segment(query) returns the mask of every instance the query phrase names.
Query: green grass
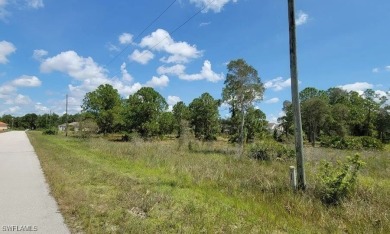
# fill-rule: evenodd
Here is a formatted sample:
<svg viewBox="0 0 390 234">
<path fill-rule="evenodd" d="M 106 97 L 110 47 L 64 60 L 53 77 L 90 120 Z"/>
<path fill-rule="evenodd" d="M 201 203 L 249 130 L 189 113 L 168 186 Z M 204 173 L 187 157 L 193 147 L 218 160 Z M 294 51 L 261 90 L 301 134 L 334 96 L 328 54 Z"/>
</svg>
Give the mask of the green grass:
<svg viewBox="0 0 390 234">
<path fill-rule="evenodd" d="M 309 188 L 305 193 L 289 191 L 288 167 L 295 164 L 294 160 L 288 161 L 260 162 L 246 158 L 237 159 L 232 153 L 235 149 L 224 142 L 198 144 L 196 151 L 188 151 L 187 145 L 180 148 L 175 140 L 148 142 L 137 140 L 127 143 L 109 141 L 101 138 L 82 140 L 76 138 L 60 136 L 45 136 L 38 132 L 29 132 L 30 139 L 39 157 L 52 192 L 58 203 L 68 225 L 73 233 L 81 232 L 90 233 L 197 233 L 201 232 L 210 233 L 340 233 L 344 232 L 361 233 L 390 233 L 390 163 L 389 148 L 383 152 L 361 152 L 362 158 L 367 164 L 360 174 L 357 189 L 348 200 L 342 202 L 341 206 L 324 206 L 316 195 L 316 170 L 321 159 L 338 160 L 355 152 L 306 147 L 306 169 Z"/>
</svg>

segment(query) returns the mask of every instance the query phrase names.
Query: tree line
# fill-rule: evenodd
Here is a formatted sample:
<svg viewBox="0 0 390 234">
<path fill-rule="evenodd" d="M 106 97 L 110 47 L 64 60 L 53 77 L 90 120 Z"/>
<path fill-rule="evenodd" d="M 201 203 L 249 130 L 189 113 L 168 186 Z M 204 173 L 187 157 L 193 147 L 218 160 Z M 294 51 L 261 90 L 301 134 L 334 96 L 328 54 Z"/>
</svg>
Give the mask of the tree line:
<svg viewBox="0 0 390 234">
<path fill-rule="evenodd" d="M 383 96 L 371 89 L 367 89 L 361 94 L 355 91 L 347 91 L 340 88 L 334 87 L 327 90 L 319 90 L 312 87 L 307 87 L 299 93 L 301 105 L 303 129 L 307 139 L 314 146 L 316 141 L 322 136 L 335 136 L 339 137 L 354 136 L 362 136 L 375 137 L 379 139 L 384 143 L 390 141 L 390 106 L 386 103 L 387 97 Z M 282 138 L 287 138 L 293 134 L 294 129 L 292 105 L 290 101 L 284 101 L 283 105 L 283 109 L 285 116 L 279 118 L 278 121 L 283 130 L 283 134 L 277 137 Z"/>
<path fill-rule="evenodd" d="M 196 138 L 203 140 L 215 140 L 218 134 L 224 133 L 230 136 L 231 141 L 243 143 L 254 139 L 256 135 L 267 132 L 267 123 L 265 114 L 260 110 L 255 108 L 254 104 L 262 99 L 264 91 L 264 87 L 256 70 L 242 59 L 229 62 L 228 71 L 221 99 L 216 99 L 207 92 L 202 94 L 187 105 L 182 100 L 173 106 L 172 111 L 168 111 L 168 105 L 166 101 L 157 91 L 150 87 L 144 87 L 125 99 L 121 99 L 118 91 L 108 84 L 100 85 L 96 90 L 86 94 L 82 106 L 84 113 L 94 117 L 102 133 L 121 132 L 136 132 L 142 137 L 146 138 L 176 133 L 179 138 L 185 130 L 190 129 Z M 228 119 L 221 119 L 218 109 L 224 101 L 229 105 L 232 117 Z"/>
<path fill-rule="evenodd" d="M 10 115 L 5 115 L 0 119 L 15 128 L 26 129 L 43 129 L 53 127 L 66 122 L 85 121 L 94 122 L 99 132 L 104 134 L 113 133 L 136 133 L 145 138 L 162 136 L 168 134 L 175 134 L 179 138 L 185 131 L 190 131 L 197 138 L 203 140 L 215 140 L 218 135 L 224 135 L 228 137 L 230 142 L 236 142 L 243 146 L 244 142 L 249 142 L 269 135 L 266 115 L 259 109 L 254 106 L 262 100 L 265 89 L 257 71 L 243 59 L 238 59 L 230 62 L 227 66 L 227 73 L 220 99 L 216 99 L 208 93 L 203 93 L 187 105 L 181 101 L 175 104 L 171 110 L 163 96 L 151 87 L 144 87 L 127 98 L 122 98 L 116 89 L 108 84 L 101 85 L 95 90 L 86 94 L 83 100 L 81 113 L 73 115 L 65 115 L 49 114 L 39 115 L 31 113 L 21 117 L 14 117 Z M 390 140 L 390 109 L 385 96 L 381 96 L 372 89 L 365 90 L 363 94 L 353 91 L 348 92 L 336 87 L 325 90 L 308 87 L 301 91 L 299 95 L 301 104 L 303 129 L 307 140 L 314 145 L 323 136 L 364 136 L 375 137 L 386 143 Z M 275 139 L 282 141 L 293 138 L 294 130 L 292 106 L 290 101 L 284 101 L 283 106 L 284 116 L 278 119 L 279 126 L 273 134 Z M 218 108 L 224 103 L 229 106 L 230 118 L 221 118 Z"/>
</svg>

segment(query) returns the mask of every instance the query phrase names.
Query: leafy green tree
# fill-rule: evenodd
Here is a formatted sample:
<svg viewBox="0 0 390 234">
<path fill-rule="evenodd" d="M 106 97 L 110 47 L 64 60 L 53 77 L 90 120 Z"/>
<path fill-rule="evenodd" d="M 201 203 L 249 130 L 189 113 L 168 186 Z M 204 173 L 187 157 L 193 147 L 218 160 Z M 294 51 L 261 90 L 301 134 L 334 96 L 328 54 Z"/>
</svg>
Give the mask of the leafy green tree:
<svg viewBox="0 0 390 234">
<path fill-rule="evenodd" d="M 100 131 L 105 134 L 113 131 L 115 126 L 120 120 L 121 103 L 121 99 L 118 91 L 108 84 L 104 84 L 99 86 L 95 91 L 89 92 L 84 96 L 82 108 L 84 112 L 87 112 L 92 114 L 99 127 Z"/>
<path fill-rule="evenodd" d="M 306 101 L 315 97 L 321 98 L 327 101 L 328 99 L 327 93 L 325 91 L 316 89 L 316 88 L 311 87 L 307 87 L 299 93 L 300 102 L 303 103 Z"/>
<path fill-rule="evenodd" d="M 216 100 L 208 93 L 203 93 L 199 98 L 195 98 L 189 105 L 191 127 L 192 125 L 194 129 L 195 137 L 206 140 L 216 140 L 216 135 L 219 131 L 219 115 L 218 108 L 220 104 L 220 100 Z"/>
<path fill-rule="evenodd" d="M 292 135 L 294 132 L 294 128 L 293 130 L 294 124 L 294 116 L 291 102 L 286 100 L 286 101 L 283 102 L 283 109 L 282 109 L 285 114 L 285 115 L 279 118 L 278 117 L 278 122 L 281 126 L 286 137 L 287 139 L 288 135 Z"/>
<path fill-rule="evenodd" d="M 173 106 L 173 111 L 172 109 L 174 120 L 174 126 L 178 134 L 178 137 L 180 137 L 184 129 L 185 128 L 190 117 L 189 109 L 188 108 L 184 103 L 185 102 L 180 101 Z"/>
<path fill-rule="evenodd" d="M 175 123 L 174 117 L 172 112 L 162 112 L 159 118 L 159 127 L 160 133 L 161 135 L 170 134 L 174 131 L 174 121 Z"/>
<path fill-rule="evenodd" d="M 231 121 L 232 119 L 233 124 L 239 124 L 239 128 L 237 127 L 239 130 L 239 141 L 242 148 L 244 143 L 244 137 L 245 115 L 249 108 L 253 106 L 254 102 L 262 100 L 264 91 L 265 89 L 256 69 L 254 69 L 251 65 L 247 64 L 245 60 L 241 59 L 229 61 L 229 63 L 227 66 L 228 71 L 225 82 L 224 81 L 225 86 L 222 92 L 222 100 L 230 105 L 230 110 L 232 114 Z M 237 121 L 238 114 L 240 119 L 241 120 Z"/>
<path fill-rule="evenodd" d="M 329 88 L 326 92 L 327 96 L 328 96 L 329 102 L 330 105 L 341 104 L 347 104 L 349 100 L 348 101 L 349 97 L 348 92 L 340 88 L 334 87 L 333 88 Z"/>
<path fill-rule="evenodd" d="M 164 98 L 156 91 L 150 87 L 143 87 L 134 94 L 128 97 L 130 98 L 125 102 L 124 116 L 125 118 L 125 125 L 130 131 L 134 130 L 138 132 L 142 137 L 150 137 L 158 135 L 160 132 L 160 125 L 159 121 L 160 115 L 168 109 L 168 105 Z"/>
<path fill-rule="evenodd" d="M 340 103 L 336 103 L 336 104 L 330 107 L 331 108 L 329 117 L 326 122 L 326 124 L 328 127 L 328 135 L 336 135 L 342 137 L 346 136 L 348 133 L 348 121 L 349 111 L 350 111 L 347 105 Z"/>
<path fill-rule="evenodd" d="M 22 117 L 22 124 L 24 128 L 27 128 L 33 130 L 37 128 L 37 122 L 38 116 L 34 113 L 30 113 L 25 115 Z"/>
<path fill-rule="evenodd" d="M 364 91 L 364 99 L 363 104 L 364 102 L 364 108 L 367 112 L 365 122 L 363 126 L 364 135 L 368 136 L 372 136 L 374 128 L 373 121 L 376 117 L 381 105 L 387 100 L 385 96 L 381 96 L 371 89 L 368 89 Z"/>
<path fill-rule="evenodd" d="M 349 101 L 347 105 L 349 109 L 348 123 L 349 127 L 349 131 L 351 135 L 356 136 L 363 136 L 364 134 L 364 127 L 365 115 L 364 104 L 364 100 L 358 92 L 352 91 L 350 92 L 349 93 Z"/>
<path fill-rule="evenodd" d="M 258 136 L 263 133 L 267 132 L 267 127 L 268 122 L 266 121 L 266 117 L 265 113 L 258 109 L 253 108 L 255 107 L 251 107 L 247 109 L 247 113 L 245 117 L 245 124 L 246 138 L 246 142 L 249 142 L 254 140 L 256 135 L 257 136 Z"/>
<path fill-rule="evenodd" d="M 307 135 L 309 140 L 312 144 L 314 147 L 315 145 L 315 141 L 318 133 L 325 122 L 326 118 L 326 117 L 329 113 L 329 109 L 328 104 L 325 100 L 319 97 L 314 97 L 309 99 L 308 99 L 303 103 L 302 104 L 302 118 L 304 129 Z"/>
<path fill-rule="evenodd" d="M 390 106 L 386 106 L 388 107 L 381 108 L 378 113 L 378 115 L 376 121 L 376 129 L 378 133 L 378 139 L 379 139 L 384 143 L 385 143 L 390 140 Z"/>
</svg>

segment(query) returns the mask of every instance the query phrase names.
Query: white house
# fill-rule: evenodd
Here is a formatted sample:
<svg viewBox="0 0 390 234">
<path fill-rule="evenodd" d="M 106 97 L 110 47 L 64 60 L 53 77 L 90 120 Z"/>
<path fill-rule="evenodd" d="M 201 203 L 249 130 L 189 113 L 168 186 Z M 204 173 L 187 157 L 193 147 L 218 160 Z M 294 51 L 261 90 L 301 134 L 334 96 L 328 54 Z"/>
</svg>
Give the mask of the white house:
<svg viewBox="0 0 390 234">
<path fill-rule="evenodd" d="M 78 130 L 79 132 L 79 122 L 71 122 L 73 123 L 68 123 L 68 130 L 77 132 Z M 59 125 L 58 128 L 59 131 L 65 131 L 66 129 L 66 123 Z"/>
<path fill-rule="evenodd" d="M 6 123 L 2 122 L 0 122 L 0 131 L 6 131 L 8 129 L 8 125 Z"/>
</svg>

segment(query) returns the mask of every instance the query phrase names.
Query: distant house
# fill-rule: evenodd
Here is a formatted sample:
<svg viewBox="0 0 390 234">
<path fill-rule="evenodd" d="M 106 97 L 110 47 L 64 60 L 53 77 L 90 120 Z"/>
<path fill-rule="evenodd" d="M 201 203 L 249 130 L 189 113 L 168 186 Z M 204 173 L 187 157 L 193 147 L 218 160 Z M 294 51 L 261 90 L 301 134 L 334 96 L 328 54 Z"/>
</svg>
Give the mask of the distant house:
<svg viewBox="0 0 390 234">
<path fill-rule="evenodd" d="M 6 131 L 8 128 L 8 124 L 4 123 L 5 122 L 0 122 L 0 131 Z"/>
<path fill-rule="evenodd" d="M 273 133 L 275 130 L 276 128 L 277 132 L 281 133 L 282 131 L 283 133 L 283 127 L 280 125 L 276 123 L 268 123 L 268 128 L 269 132 Z"/>
<path fill-rule="evenodd" d="M 79 122 L 71 122 L 73 123 L 68 123 L 68 130 L 71 131 L 75 131 L 75 132 L 79 131 L 79 126 L 80 126 Z M 66 123 L 59 125 L 58 128 L 59 131 L 66 131 Z"/>
</svg>

